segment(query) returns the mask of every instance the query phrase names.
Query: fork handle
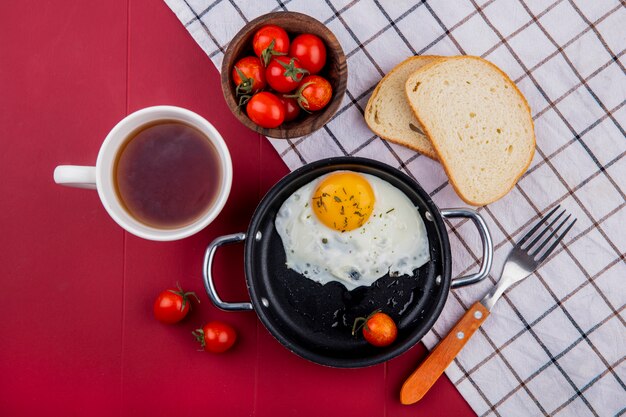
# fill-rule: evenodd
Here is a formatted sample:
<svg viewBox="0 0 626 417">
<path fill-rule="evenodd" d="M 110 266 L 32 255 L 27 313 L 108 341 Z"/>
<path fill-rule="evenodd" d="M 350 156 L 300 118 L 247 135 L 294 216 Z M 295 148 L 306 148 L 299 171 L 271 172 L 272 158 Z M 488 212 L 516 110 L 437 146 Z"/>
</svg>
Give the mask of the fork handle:
<svg viewBox="0 0 626 417">
<path fill-rule="evenodd" d="M 467 342 L 490 314 L 489 310 L 479 302 L 476 302 L 463 316 L 457 323 L 447 336 L 432 350 L 428 356 L 409 377 L 404 383 L 400 392 L 400 397 L 401 403 L 406 405 L 415 403 L 421 399 L 428 391 L 463 348 Z"/>
</svg>

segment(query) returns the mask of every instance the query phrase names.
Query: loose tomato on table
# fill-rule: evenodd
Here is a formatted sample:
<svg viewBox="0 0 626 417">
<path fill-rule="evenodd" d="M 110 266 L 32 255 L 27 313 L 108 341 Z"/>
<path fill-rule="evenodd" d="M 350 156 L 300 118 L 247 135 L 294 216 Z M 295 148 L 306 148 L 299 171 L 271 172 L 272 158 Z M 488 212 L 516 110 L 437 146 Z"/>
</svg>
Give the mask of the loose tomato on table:
<svg viewBox="0 0 626 417">
<path fill-rule="evenodd" d="M 211 321 L 203 326 L 203 327 L 192 332 L 192 333 L 205 351 L 215 353 L 221 353 L 230 349 L 236 341 L 237 337 L 237 333 L 233 327 L 225 323 L 217 321 Z"/>
<path fill-rule="evenodd" d="M 170 324 L 176 323 L 183 319 L 188 313 L 190 309 L 190 296 L 194 297 L 199 303 L 200 301 L 194 292 L 185 292 L 178 284 L 176 288 L 170 288 L 160 293 L 155 301 L 153 308 L 154 315 L 156 319 L 163 323 Z"/>
<path fill-rule="evenodd" d="M 362 333 L 367 342 L 374 346 L 381 347 L 387 346 L 394 342 L 397 336 L 397 326 L 390 316 L 378 310 L 376 310 L 366 318 L 360 317 L 355 320 L 352 332 L 353 337 L 362 326 Z"/>
<path fill-rule="evenodd" d="M 234 66 L 232 73 L 232 77 L 236 87 L 236 96 L 250 95 L 264 88 L 266 84 L 265 73 L 265 69 L 262 64 L 260 59 L 256 57 L 251 56 L 240 59 Z"/>
<path fill-rule="evenodd" d="M 288 122 L 294 120 L 300 115 L 301 109 L 295 99 L 290 97 L 286 97 L 284 94 L 278 96 L 279 100 L 281 101 L 285 109 L 285 115 L 284 122 Z"/>
<path fill-rule="evenodd" d="M 296 58 L 291 58 L 281 56 L 273 58 L 267 67 L 265 75 L 269 86 L 278 92 L 284 93 L 292 91 L 297 88 L 304 77 L 308 72 L 300 66 Z"/>
<path fill-rule="evenodd" d="M 302 109 L 309 111 L 317 111 L 325 107 L 330 101 L 332 97 L 332 87 L 326 79 L 317 75 L 309 75 L 303 78 L 297 91 L 294 95 L 288 96 L 295 98 Z"/>
<path fill-rule="evenodd" d="M 253 49 L 255 53 L 262 61 L 265 66 L 267 66 L 273 56 L 282 55 L 286 55 L 289 50 L 289 39 L 288 35 L 284 29 L 275 25 L 266 25 L 259 29 L 255 34 L 253 38 Z"/>
<path fill-rule="evenodd" d="M 246 111 L 249 118 L 256 124 L 265 128 L 274 128 L 283 123 L 285 116 L 285 109 L 282 103 L 276 95 L 268 92 L 261 92 L 254 95 L 248 102 L 246 106 Z"/>
<path fill-rule="evenodd" d="M 289 50 L 289 56 L 294 57 L 298 59 L 302 67 L 309 71 L 310 74 L 316 74 L 326 65 L 326 48 L 324 43 L 318 36 L 311 34 L 301 34 L 292 40 Z"/>
</svg>

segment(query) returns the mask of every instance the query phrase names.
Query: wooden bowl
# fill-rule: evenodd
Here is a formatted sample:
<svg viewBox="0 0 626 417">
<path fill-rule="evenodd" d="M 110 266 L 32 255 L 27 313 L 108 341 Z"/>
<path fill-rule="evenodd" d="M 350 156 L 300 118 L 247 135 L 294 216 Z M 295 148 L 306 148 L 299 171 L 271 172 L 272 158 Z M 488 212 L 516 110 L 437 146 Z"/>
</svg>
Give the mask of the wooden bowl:
<svg viewBox="0 0 626 417">
<path fill-rule="evenodd" d="M 323 24 L 317 20 L 305 14 L 294 12 L 274 12 L 256 18 L 243 27 L 235 36 L 230 43 L 226 51 L 221 68 L 221 83 L 224 96 L 227 103 L 234 115 L 248 128 L 269 137 L 278 138 L 294 138 L 310 134 L 325 125 L 337 111 L 343 99 L 347 84 L 347 68 L 345 56 L 340 44 L 332 32 Z M 327 52 L 327 58 L 326 65 L 319 74 L 329 81 L 333 90 L 333 95 L 330 102 L 324 109 L 309 114 L 303 111 L 294 121 L 286 122 L 276 128 L 269 129 L 260 127 L 250 120 L 245 112 L 245 108 L 239 108 L 232 76 L 233 68 L 237 61 L 246 56 L 254 56 L 252 45 L 252 39 L 257 30 L 268 24 L 272 24 L 282 27 L 289 34 L 290 40 L 302 33 L 310 33 L 318 36 L 324 41 Z"/>
</svg>

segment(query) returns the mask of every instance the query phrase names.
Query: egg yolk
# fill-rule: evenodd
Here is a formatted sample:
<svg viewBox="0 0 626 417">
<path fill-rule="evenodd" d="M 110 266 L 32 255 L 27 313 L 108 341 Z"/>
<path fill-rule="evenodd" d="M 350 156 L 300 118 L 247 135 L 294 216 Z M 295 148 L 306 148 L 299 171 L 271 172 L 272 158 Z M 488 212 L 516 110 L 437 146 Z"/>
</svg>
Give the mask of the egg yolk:
<svg viewBox="0 0 626 417">
<path fill-rule="evenodd" d="M 312 197 L 312 208 L 319 221 L 330 228 L 342 232 L 357 229 L 367 222 L 373 210 L 375 199 L 373 190 L 369 182 L 361 175 L 351 172 L 339 172 L 327 176 L 316 189 Z"/>
</svg>

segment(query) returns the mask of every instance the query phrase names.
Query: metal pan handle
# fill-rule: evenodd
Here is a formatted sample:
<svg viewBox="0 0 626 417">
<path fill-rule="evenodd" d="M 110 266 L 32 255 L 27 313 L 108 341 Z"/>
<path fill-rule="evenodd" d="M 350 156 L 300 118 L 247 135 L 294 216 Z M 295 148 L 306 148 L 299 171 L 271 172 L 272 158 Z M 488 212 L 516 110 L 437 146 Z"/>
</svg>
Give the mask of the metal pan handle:
<svg viewBox="0 0 626 417">
<path fill-rule="evenodd" d="M 214 305 L 219 308 L 226 311 L 246 311 L 253 310 L 252 304 L 248 302 L 229 303 L 222 300 L 217 293 L 213 280 L 212 271 L 213 260 L 218 247 L 227 244 L 235 243 L 243 241 L 247 238 L 245 233 L 237 233 L 235 234 L 227 235 L 216 238 L 207 248 L 204 258 L 203 273 L 203 278 L 205 289 Z"/>
<path fill-rule="evenodd" d="M 449 218 L 458 218 L 458 217 L 471 219 L 475 225 L 479 233 L 481 238 L 483 254 L 480 270 L 476 273 L 456 278 L 451 281 L 451 288 L 458 288 L 479 282 L 486 278 L 491 269 L 493 258 L 493 245 L 491 236 L 488 228 L 482 216 L 474 210 L 462 208 L 456 209 L 445 209 L 441 210 L 441 216 Z"/>
</svg>

